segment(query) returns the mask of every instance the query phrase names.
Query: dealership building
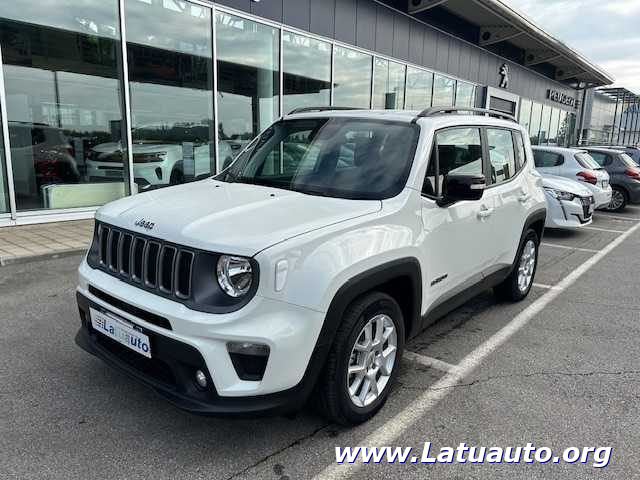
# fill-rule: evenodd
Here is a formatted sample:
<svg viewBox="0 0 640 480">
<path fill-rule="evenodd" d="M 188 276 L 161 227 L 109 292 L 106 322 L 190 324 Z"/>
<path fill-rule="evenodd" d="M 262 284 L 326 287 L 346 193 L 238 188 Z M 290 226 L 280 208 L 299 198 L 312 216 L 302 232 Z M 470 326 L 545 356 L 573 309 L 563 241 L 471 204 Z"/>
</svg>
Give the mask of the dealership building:
<svg viewBox="0 0 640 480">
<path fill-rule="evenodd" d="M 421 110 L 430 106 L 487 107 L 514 115 L 528 130 L 533 144 L 574 145 L 592 130 L 583 107 L 590 94 L 610 107 L 613 94 L 591 90 L 613 83 L 613 77 L 499 0 L 219 0 L 22 0 L 0 4 L 0 226 L 91 217 L 99 205 L 124 196 L 194 180 L 220 171 L 265 127 L 294 108 L 309 106 L 343 106 L 364 108 Z M 601 108 L 600 103 L 590 102 L 591 110 Z"/>
</svg>

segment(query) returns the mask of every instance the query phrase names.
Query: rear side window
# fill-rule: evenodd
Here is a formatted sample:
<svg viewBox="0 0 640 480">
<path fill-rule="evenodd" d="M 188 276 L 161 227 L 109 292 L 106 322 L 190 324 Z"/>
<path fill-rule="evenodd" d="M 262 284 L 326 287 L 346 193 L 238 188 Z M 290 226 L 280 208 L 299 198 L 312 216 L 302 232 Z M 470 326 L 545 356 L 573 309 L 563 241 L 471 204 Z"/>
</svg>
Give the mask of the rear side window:
<svg viewBox="0 0 640 480">
<path fill-rule="evenodd" d="M 487 129 L 487 136 L 490 160 L 490 174 L 491 184 L 499 184 L 507 181 L 517 174 L 518 169 L 516 163 L 516 155 L 512 135 L 510 130 L 500 129 Z"/>
<path fill-rule="evenodd" d="M 579 153 L 575 155 L 577 161 L 583 168 L 592 169 L 597 169 L 601 168 L 599 164 L 589 154 L 585 153 Z"/>
<path fill-rule="evenodd" d="M 599 152 L 589 152 L 590 156 L 601 166 L 609 165 L 611 162 L 611 160 L 607 154 Z"/>
<path fill-rule="evenodd" d="M 564 162 L 563 156 L 552 152 L 542 151 L 538 150 L 534 150 L 534 160 L 535 166 L 539 168 L 543 168 L 556 167 L 562 165 Z"/>
<path fill-rule="evenodd" d="M 483 174 L 483 163 L 481 135 L 479 128 L 454 128 L 437 132 L 435 143 L 437 147 L 433 149 L 423 187 L 423 194 L 432 197 L 437 197 L 441 196 L 444 177 L 448 175 L 464 175 Z"/>
</svg>

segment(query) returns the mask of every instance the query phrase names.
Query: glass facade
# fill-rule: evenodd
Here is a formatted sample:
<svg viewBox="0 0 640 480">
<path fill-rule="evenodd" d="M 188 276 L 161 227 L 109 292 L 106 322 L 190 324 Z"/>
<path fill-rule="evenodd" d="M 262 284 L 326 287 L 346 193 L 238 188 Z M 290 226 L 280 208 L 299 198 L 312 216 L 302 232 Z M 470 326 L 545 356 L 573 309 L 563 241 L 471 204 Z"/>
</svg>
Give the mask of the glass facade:
<svg viewBox="0 0 640 480">
<path fill-rule="evenodd" d="M 131 126 L 134 181 L 140 191 L 192 181 L 215 172 L 213 101 L 213 67 L 211 11 L 204 7 L 182 1 L 179 9 L 174 2 L 149 2 L 145 0 L 126 0 L 125 5 L 129 81 L 131 100 Z M 108 175 L 112 172 L 111 165 L 98 162 Z M 101 147 L 101 154 L 108 147 Z"/>
<path fill-rule="evenodd" d="M 371 94 L 372 56 L 353 50 L 335 45 L 334 52 L 334 97 L 333 102 L 334 106 L 369 108 L 371 103 Z"/>
<path fill-rule="evenodd" d="M 288 113 L 295 108 L 330 105 L 331 78 L 331 44 L 301 35 L 289 32 L 283 32 L 283 73 L 284 113 Z"/>
<path fill-rule="evenodd" d="M 454 106 L 455 83 L 456 84 L 455 80 L 445 76 L 434 74 L 433 101 L 433 106 Z"/>
<path fill-rule="evenodd" d="M 27 0 L 3 4 L 0 8 L 0 40 L 9 144 L 0 146 L 0 215 L 21 215 L 36 211 L 65 211 L 76 208 L 91 209 L 123 196 L 196 180 L 225 169 L 250 141 L 280 116 L 296 108 L 332 105 L 365 108 L 421 110 L 430 106 L 475 106 L 476 85 L 326 40 L 237 15 L 220 8 L 182 0 L 65 0 L 64 8 L 55 0 Z M 16 210 L 12 211 L 5 157 L 10 151 Z M 274 162 L 283 165 L 282 152 L 274 152 Z"/>
<path fill-rule="evenodd" d="M 404 109 L 405 85 L 405 78 L 406 68 L 404 65 L 384 59 L 375 58 L 374 75 L 373 98 L 372 108 L 377 109 Z"/>
<path fill-rule="evenodd" d="M 220 169 L 226 168 L 247 143 L 272 123 L 280 113 L 279 102 L 280 93 L 279 70 L 279 30 L 275 28 L 225 13 L 216 13 L 217 68 L 218 78 L 218 129 L 219 139 L 218 152 Z"/>
<path fill-rule="evenodd" d="M 530 136 L 530 140 L 533 145 L 546 145 L 569 146 L 575 144 L 575 138 L 574 134 L 575 124 L 575 114 L 562 109 L 546 105 L 523 98 L 520 103 L 520 107 L 518 119 L 520 124 L 529 131 Z"/>
<path fill-rule="evenodd" d="M 412 67 L 407 68 L 405 109 L 410 110 L 422 110 L 431 106 L 433 83 L 433 73 Z"/>
<path fill-rule="evenodd" d="M 456 89 L 456 95 L 455 106 L 460 107 L 475 107 L 475 86 L 466 82 L 458 81 Z"/>
<path fill-rule="evenodd" d="M 3 55 L 7 117 L 17 211 L 96 206 L 128 194 L 124 164 L 122 95 L 119 68 L 122 62 L 117 0 L 68 0 L 63 8 L 55 1 L 24 0 L 20 2 L 4 2 L 1 9 L 0 39 Z M 118 167 L 107 173 L 96 168 L 103 160 Z"/>
</svg>

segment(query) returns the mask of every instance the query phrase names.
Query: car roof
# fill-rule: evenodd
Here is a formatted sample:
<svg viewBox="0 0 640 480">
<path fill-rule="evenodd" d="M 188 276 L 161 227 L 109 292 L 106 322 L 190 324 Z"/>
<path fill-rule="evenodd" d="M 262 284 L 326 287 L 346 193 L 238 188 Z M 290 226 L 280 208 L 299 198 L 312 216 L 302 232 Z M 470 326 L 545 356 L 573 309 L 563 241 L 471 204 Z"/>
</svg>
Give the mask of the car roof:
<svg viewBox="0 0 640 480">
<path fill-rule="evenodd" d="M 617 155 L 621 153 L 625 153 L 615 149 L 610 148 L 598 147 L 585 146 L 584 149 L 588 151 L 594 151 L 602 153 L 615 154 Z"/>
<path fill-rule="evenodd" d="M 583 149 L 575 147 L 569 147 L 547 146 L 532 146 L 533 150 L 543 151 L 547 151 L 555 153 L 569 154 L 584 153 L 587 151 Z"/>
<path fill-rule="evenodd" d="M 522 126 L 515 122 L 498 118 L 482 115 L 466 115 L 455 113 L 447 113 L 437 114 L 427 117 L 418 117 L 421 111 L 415 110 L 375 110 L 363 109 L 361 110 L 332 110 L 295 113 L 285 116 L 284 119 L 301 118 L 347 118 L 370 119 L 387 120 L 408 123 L 413 122 L 434 130 L 453 126 L 494 126 L 519 130 L 523 130 Z"/>
</svg>

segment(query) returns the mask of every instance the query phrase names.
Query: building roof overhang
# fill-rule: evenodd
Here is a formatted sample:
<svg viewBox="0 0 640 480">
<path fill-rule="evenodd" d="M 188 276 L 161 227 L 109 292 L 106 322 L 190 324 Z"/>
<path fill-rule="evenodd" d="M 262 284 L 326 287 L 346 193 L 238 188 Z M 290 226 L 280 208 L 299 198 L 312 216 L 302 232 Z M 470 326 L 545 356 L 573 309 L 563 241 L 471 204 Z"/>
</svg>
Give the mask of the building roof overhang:
<svg viewBox="0 0 640 480">
<path fill-rule="evenodd" d="M 444 9 L 467 22 L 478 27 L 480 31 L 479 45 L 487 48 L 498 43 L 507 42 L 524 51 L 523 66 L 530 67 L 544 63 L 551 65 L 555 71 L 554 79 L 577 88 L 585 88 L 602 86 L 612 84 L 615 80 L 611 74 L 592 62 L 583 55 L 545 31 L 532 20 L 500 0 L 409 0 L 409 14 L 413 15 L 436 7 Z"/>
</svg>

